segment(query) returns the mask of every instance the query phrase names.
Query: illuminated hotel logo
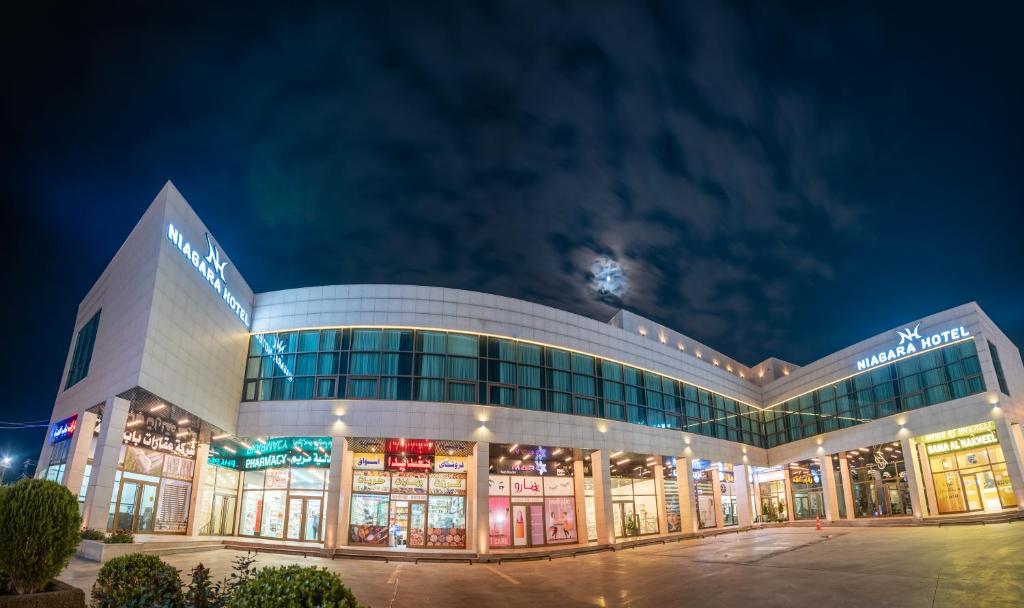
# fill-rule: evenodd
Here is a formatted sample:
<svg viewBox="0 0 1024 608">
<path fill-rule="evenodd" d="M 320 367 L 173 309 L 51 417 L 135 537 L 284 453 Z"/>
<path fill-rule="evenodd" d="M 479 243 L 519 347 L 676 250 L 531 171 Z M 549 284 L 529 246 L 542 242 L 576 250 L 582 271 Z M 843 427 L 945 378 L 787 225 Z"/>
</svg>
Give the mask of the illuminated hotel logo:
<svg viewBox="0 0 1024 608">
<path fill-rule="evenodd" d="M 167 237 L 177 248 L 184 258 L 190 262 L 195 269 L 207 282 L 210 286 L 222 299 L 228 307 L 248 329 L 250 325 L 249 315 L 241 303 L 228 289 L 224 272 L 228 263 L 227 261 L 221 262 L 218 248 L 213 243 L 208 233 L 206 235 L 208 250 L 207 256 L 201 256 L 199 250 L 193 247 L 189 241 L 185 240 L 182 234 L 174 225 L 168 223 Z"/>
<path fill-rule="evenodd" d="M 896 334 L 901 338 L 897 346 L 881 351 L 876 354 L 857 361 L 857 370 L 862 371 L 909 356 L 916 353 L 968 338 L 972 334 L 963 326 L 946 329 L 924 337 L 919 334 L 920 322 L 912 329 L 905 327 L 903 331 L 897 330 Z"/>
</svg>

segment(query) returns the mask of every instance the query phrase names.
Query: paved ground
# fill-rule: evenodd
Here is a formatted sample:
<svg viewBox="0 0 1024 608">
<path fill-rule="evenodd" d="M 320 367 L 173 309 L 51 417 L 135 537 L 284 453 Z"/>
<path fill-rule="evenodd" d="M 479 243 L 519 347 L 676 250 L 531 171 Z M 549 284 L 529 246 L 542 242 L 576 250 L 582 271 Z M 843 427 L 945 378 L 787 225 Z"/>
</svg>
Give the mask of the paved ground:
<svg viewBox="0 0 1024 608">
<path fill-rule="evenodd" d="M 259 555 L 259 565 L 294 563 L 323 566 L 339 573 L 362 603 L 378 608 L 443 606 L 448 607 L 510 606 L 523 607 L 628 606 L 632 607 L 711 606 L 811 606 L 822 608 L 857 606 L 913 608 L 917 607 L 1024 606 L 1024 522 L 998 525 L 876 529 L 834 528 L 823 530 L 788 528 L 763 530 L 551 561 L 492 565 L 391 563 Z M 203 553 L 163 556 L 173 566 L 186 570 L 200 561 L 212 568 L 215 578 L 226 574 L 237 551 L 217 550 Z M 100 565 L 75 558 L 60 578 L 88 590 Z"/>
</svg>

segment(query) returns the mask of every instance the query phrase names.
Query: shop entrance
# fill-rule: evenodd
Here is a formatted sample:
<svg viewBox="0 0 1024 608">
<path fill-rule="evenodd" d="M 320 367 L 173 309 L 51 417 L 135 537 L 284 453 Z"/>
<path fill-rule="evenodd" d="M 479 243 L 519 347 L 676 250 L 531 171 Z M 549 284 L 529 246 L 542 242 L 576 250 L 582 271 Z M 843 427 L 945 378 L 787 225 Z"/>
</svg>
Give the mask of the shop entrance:
<svg viewBox="0 0 1024 608">
<path fill-rule="evenodd" d="M 999 493 L 996 484 L 995 477 L 990 469 L 973 473 L 961 474 L 961 478 L 963 483 L 967 502 L 968 511 L 978 511 L 982 510 L 997 511 L 1002 509 Z"/>
<path fill-rule="evenodd" d="M 617 536 L 634 536 L 639 534 L 640 526 L 639 516 L 635 512 L 635 507 L 633 501 L 627 502 L 617 502 L 613 503 L 613 517 Z"/>
<path fill-rule="evenodd" d="M 158 486 L 154 483 L 149 483 L 133 480 L 122 480 L 120 485 L 117 503 L 117 511 L 114 523 L 113 530 L 124 530 L 145 533 L 153 531 L 155 515 L 156 498 Z"/>
<path fill-rule="evenodd" d="M 214 535 L 234 535 L 234 519 L 237 497 L 232 495 L 215 494 L 213 501 L 211 517 L 211 525 L 209 534 Z"/>
<path fill-rule="evenodd" d="M 426 513 L 426 501 L 392 500 L 390 506 L 389 547 L 424 547 Z"/>
<path fill-rule="evenodd" d="M 545 534 L 543 504 L 512 504 L 513 535 L 513 547 L 524 547 L 541 546 L 545 544 Z"/>
<path fill-rule="evenodd" d="M 290 540 L 316 542 L 320 541 L 320 536 L 322 509 L 322 497 L 290 497 L 288 503 L 286 538 Z"/>
</svg>

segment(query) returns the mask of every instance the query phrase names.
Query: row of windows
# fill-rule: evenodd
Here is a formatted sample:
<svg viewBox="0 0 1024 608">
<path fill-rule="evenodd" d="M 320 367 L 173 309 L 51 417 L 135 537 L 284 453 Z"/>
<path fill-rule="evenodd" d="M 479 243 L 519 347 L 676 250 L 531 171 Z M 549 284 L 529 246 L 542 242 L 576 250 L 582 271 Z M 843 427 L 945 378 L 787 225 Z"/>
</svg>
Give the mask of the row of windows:
<svg viewBox="0 0 1024 608">
<path fill-rule="evenodd" d="M 677 429 L 762 447 L 769 447 L 986 390 L 973 340 L 931 351 L 837 382 L 764 411 L 668 377 L 596 357 L 508 339 L 437 331 L 390 329 L 331 329 L 254 335 L 250 342 L 243 399 L 247 401 L 349 398 L 479 403 L 613 419 L 662 428 Z"/>
<path fill-rule="evenodd" d="M 986 391 L 974 341 L 970 340 L 929 352 L 840 381 L 795 398 L 763 412 L 766 447 L 770 447 L 902 412 Z"/>
<path fill-rule="evenodd" d="M 76 384 L 88 375 L 92 355 L 100 317 L 100 311 L 97 311 L 93 316 L 78 332 L 70 364 L 66 382 L 65 390 Z"/>
</svg>

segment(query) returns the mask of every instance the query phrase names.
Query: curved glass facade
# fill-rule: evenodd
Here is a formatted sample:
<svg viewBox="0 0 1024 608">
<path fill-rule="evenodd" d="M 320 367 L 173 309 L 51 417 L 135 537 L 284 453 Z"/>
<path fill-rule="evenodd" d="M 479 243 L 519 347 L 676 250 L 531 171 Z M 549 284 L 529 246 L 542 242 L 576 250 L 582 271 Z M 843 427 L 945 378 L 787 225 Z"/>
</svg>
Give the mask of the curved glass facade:
<svg viewBox="0 0 1024 608">
<path fill-rule="evenodd" d="M 857 375 L 763 410 L 682 381 L 595 356 L 506 338 L 447 331 L 377 328 L 335 328 L 255 334 L 250 338 L 243 401 L 331 399 L 380 399 L 473 403 L 605 418 L 689 432 L 765 448 L 986 390 L 973 340 L 947 346 Z"/>
</svg>

